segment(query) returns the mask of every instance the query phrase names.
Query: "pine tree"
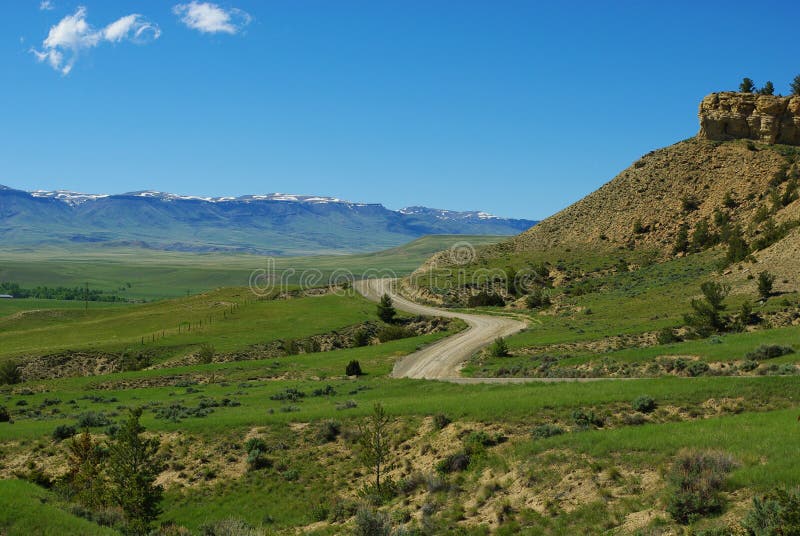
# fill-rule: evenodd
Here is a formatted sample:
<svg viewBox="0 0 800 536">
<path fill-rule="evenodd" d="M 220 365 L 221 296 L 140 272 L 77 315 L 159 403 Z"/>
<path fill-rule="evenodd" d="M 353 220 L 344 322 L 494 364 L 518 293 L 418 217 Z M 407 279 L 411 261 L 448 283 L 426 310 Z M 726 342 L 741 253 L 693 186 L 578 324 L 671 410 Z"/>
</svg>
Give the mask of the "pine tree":
<svg viewBox="0 0 800 536">
<path fill-rule="evenodd" d="M 745 77 L 740 84 L 739 91 L 743 93 L 751 93 L 755 90 L 755 85 L 752 79 Z"/>
<path fill-rule="evenodd" d="M 791 84 L 790 85 L 792 95 L 800 95 L 800 75 L 797 75 L 793 80 Z"/>
<path fill-rule="evenodd" d="M 147 534 L 151 524 L 160 513 L 159 504 L 162 498 L 163 491 L 160 486 L 155 485 L 155 481 L 160 472 L 161 468 L 156 459 L 156 455 L 159 445 L 159 439 L 143 437 L 144 427 L 140 424 L 141 408 L 131 409 L 127 419 L 123 424 L 109 450 L 109 458 L 108 471 L 111 484 L 110 494 L 114 502 L 121 507 L 126 516 L 128 531 L 133 534 Z"/>
<path fill-rule="evenodd" d="M 682 223 L 678 230 L 675 243 L 673 250 L 673 254 L 687 253 L 690 245 L 689 240 L 689 227 L 687 223 Z"/>
<path fill-rule="evenodd" d="M 773 95 L 774 93 L 774 86 L 772 82 L 771 81 L 767 81 L 763 87 L 758 91 L 759 94 L 764 95 Z"/>
<path fill-rule="evenodd" d="M 765 300 L 771 296 L 773 289 L 775 278 L 775 276 L 770 273 L 766 271 L 762 271 L 764 272 L 759 273 L 757 282 L 758 286 L 758 291 L 761 298 Z"/>
<path fill-rule="evenodd" d="M 393 323 L 396 313 L 391 297 L 387 294 L 384 294 L 381 298 L 380 302 L 377 307 L 377 314 L 380 319 L 384 322 L 389 323 Z"/>
<path fill-rule="evenodd" d="M 381 403 L 376 403 L 373 408 L 373 413 L 359 427 L 358 442 L 361 448 L 360 454 L 362 461 L 374 471 L 376 491 L 380 492 L 382 472 L 390 452 L 390 436 L 389 425 L 391 421 L 391 417 L 387 415 Z"/>
<path fill-rule="evenodd" d="M 102 473 L 102 465 L 103 459 L 101 450 L 88 431 L 84 431 L 81 435 L 74 438 L 69 445 L 67 482 L 72 492 L 75 501 L 85 507 L 92 509 L 97 509 L 105 504 L 106 494 L 106 488 Z"/>
</svg>

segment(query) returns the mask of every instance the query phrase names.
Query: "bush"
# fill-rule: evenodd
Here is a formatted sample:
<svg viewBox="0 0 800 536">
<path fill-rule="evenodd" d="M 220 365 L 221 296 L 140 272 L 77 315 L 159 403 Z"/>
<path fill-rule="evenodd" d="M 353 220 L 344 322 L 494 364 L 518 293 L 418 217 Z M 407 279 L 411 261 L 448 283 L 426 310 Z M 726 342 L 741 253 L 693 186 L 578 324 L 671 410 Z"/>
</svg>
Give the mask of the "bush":
<svg viewBox="0 0 800 536">
<path fill-rule="evenodd" d="M 672 344 L 681 341 L 681 338 L 677 335 L 675 333 L 674 329 L 670 328 L 664 328 L 657 333 L 657 343 L 660 345 Z"/>
<path fill-rule="evenodd" d="M 74 426 L 64 425 L 63 424 L 56 427 L 52 433 L 52 437 L 55 441 L 59 442 L 72 437 L 76 434 L 76 429 Z"/>
<path fill-rule="evenodd" d="M 699 209 L 700 205 L 700 201 L 695 198 L 690 196 L 685 196 L 681 201 L 683 213 L 688 213 L 693 212 Z"/>
<path fill-rule="evenodd" d="M 341 424 L 337 421 L 331 420 L 327 420 L 320 423 L 317 427 L 315 434 L 318 442 L 325 443 L 335 441 L 341 433 Z"/>
<path fill-rule="evenodd" d="M 346 376 L 359 376 L 363 375 L 363 373 L 359 361 L 355 360 L 351 360 L 346 367 Z"/>
<path fill-rule="evenodd" d="M 469 297 L 467 303 L 468 307 L 496 306 L 501 307 L 505 305 L 505 301 L 500 295 L 493 293 L 489 293 L 485 291 L 482 291 L 477 294 Z"/>
<path fill-rule="evenodd" d="M 655 400 L 651 397 L 647 395 L 641 395 L 634 400 L 632 404 L 633 409 L 642 413 L 649 413 L 655 410 L 657 406 Z"/>
<path fill-rule="evenodd" d="M 366 329 L 359 329 L 354 333 L 352 341 L 352 345 L 355 347 L 363 347 L 369 345 L 370 341 L 370 335 Z"/>
<path fill-rule="evenodd" d="M 201 363 L 208 364 L 212 363 L 216 352 L 214 346 L 208 343 L 203 343 L 200 347 L 197 353 L 199 359 Z"/>
<path fill-rule="evenodd" d="M 21 383 L 21 375 L 18 362 L 13 360 L 7 360 L 0 363 L 0 385 Z"/>
<path fill-rule="evenodd" d="M 525 301 L 526 305 L 529 309 L 533 309 L 546 308 L 551 305 L 551 300 L 549 295 L 544 289 L 538 288 L 540 289 L 535 289 L 527 296 Z"/>
<path fill-rule="evenodd" d="M 438 430 L 442 430 L 452 422 L 450 418 L 443 414 L 439 413 L 434 416 L 433 421 L 434 427 Z"/>
<path fill-rule="evenodd" d="M 441 473 L 449 473 L 458 472 L 466 470 L 470 462 L 470 456 L 462 451 L 457 453 L 448 455 L 445 459 L 441 460 L 436 466 L 436 470 Z"/>
<path fill-rule="evenodd" d="M 200 529 L 201 536 L 262 536 L 265 532 L 240 519 L 231 518 L 203 525 Z"/>
<path fill-rule="evenodd" d="M 491 357 L 505 357 L 509 356 L 508 346 L 504 338 L 499 337 L 489 346 L 488 352 Z"/>
<path fill-rule="evenodd" d="M 601 416 L 596 415 L 592 410 L 575 409 L 572 414 L 573 420 L 578 428 L 585 429 L 593 425 L 599 427 L 603 427 L 605 423 L 605 419 Z"/>
<path fill-rule="evenodd" d="M 11 418 L 9 410 L 4 406 L 0 406 L 0 422 L 10 422 Z"/>
<path fill-rule="evenodd" d="M 381 343 L 412 337 L 416 335 L 416 333 L 404 327 L 396 325 L 387 325 L 377 332 L 377 336 Z"/>
<path fill-rule="evenodd" d="M 765 300 L 769 298 L 772 294 L 775 278 L 775 276 L 766 271 L 762 271 L 764 272 L 759 273 L 757 282 L 758 288 L 758 292 L 760 297 Z"/>
<path fill-rule="evenodd" d="M 81 429 L 88 428 L 102 427 L 110 425 L 111 422 L 106 415 L 102 412 L 86 411 L 88 412 L 81 413 L 77 418 L 76 426 Z"/>
<path fill-rule="evenodd" d="M 372 510 L 365 506 L 361 506 L 357 511 L 355 517 L 355 525 L 353 533 L 356 536 L 390 536 L 392 527 L 388 515 L 381 512 Z"/>
<path fill-rule="evenodd" d="M 386 323 L 392 323 L 396 315 L 396 311 L 393 305 L 391 297 L 387 294 L 383 294 L 381 298 L 380 302 L 377 307 L 377 314 L 380 320 Z"/>
<path fill-rule="evenodd" d="M 735 464 L 729 455 L 718 452 L 689 451 L 681 454 L 675 462 L 668 477 L 672 490 L 672 494 L 668 501 L 667 510 L 678 523 L 689 524 L 701 517 L 721 512 L 723 508 L 723 501 L 720 493 L 728 474 L 733 468 Z"/>
<path fill-rule="evenodd" d="M 770 359 L 792 354 L 794 353 L 794 349 L 788 346 L 772 345 L 762 345 L 745 355 L 747 360 L 758 361 Z"/>
<path fill-rule="evenodd" d="M 742 526 L 755 536 L 794 535 L 800 534 L 800 490 L 796 489 L 792 490 L 777 489 L 762 496 L 753 497 L 753 506 L 742 522 Z"/>
<path fill-rule="evenodd" d="M 556 425 L 550 424 L 543 424 L 534 428 L 532 432 L 533 439 L 543 439 L 556 436 L 566 432 L 560 427 Z"/>
<path fill-rule="evenodd" d="M 695 361 L 686 367 L 687 374 L 692 377 L 700 376 L 706 373 L 710 368 L 708 364 L 702 361 Z"/>
</svg>

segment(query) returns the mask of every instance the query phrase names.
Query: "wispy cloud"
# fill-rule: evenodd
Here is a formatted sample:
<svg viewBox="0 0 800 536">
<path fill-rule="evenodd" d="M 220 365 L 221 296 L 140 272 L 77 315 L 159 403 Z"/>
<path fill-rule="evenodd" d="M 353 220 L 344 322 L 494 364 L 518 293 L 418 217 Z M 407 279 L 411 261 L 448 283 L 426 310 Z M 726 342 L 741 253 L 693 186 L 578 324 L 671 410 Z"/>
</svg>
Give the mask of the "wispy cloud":
<svg viewBox="0 0 800 536">
<path fill-rule="evenodd" d="M 41 50 L 34 49 L 30 50 L 40 62 L 46 62 L 54 69 L 65 75 L 69 74 L 82 51 L 93 48 L 104 42 L 118 43 L 125 40 L 137 43 L 145 43 L 159 38 L 161 33 L 159 27 L 138 14 L 127 15 L 99 29 L 94 28 L 86 21 L 87 9 L 81 6 L 71 15 L 65 17 L 55 25 L 50 28 L 47 38 L 43 41 Z"/>
<path fill-rule="evenodd" d="M 173 11 L 187 27 L 197 30 L 203 33 L 222 33 L 235 34 L 241 31 L 243 27 L 249 24 L 253 18 L 246 12 L 236 8 L 230 8 L 226 9 L 210 2 L 199 2 L 195 0 L 188 3 L 175 5 Z"/>
<path fill-rule="evenodd" d="M 50 0 L 41 0 L 39 7 L 40 10 L 45 11 L 53 10 L 55 7 L 52 1 Z"/>
</svg>

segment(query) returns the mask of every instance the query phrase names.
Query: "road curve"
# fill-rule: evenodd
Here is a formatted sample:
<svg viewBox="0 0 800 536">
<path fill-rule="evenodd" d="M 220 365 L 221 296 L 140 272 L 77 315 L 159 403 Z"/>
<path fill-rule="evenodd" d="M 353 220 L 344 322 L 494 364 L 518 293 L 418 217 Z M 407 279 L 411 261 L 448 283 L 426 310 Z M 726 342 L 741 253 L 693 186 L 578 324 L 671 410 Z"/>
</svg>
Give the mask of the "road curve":
<svg viewBox="0 0 800 536">
<path fill-rule="evenodd" d="M 395 308 L 413 314 L 461 319 L 469 325 L 468 329 L 434 343 L 397 361 L 392 372 L 394 378 L 434 379 L 469 383 L 496 380 L 510 380 L 525 381 L 525 379 L 474 378 L 461 378 L 459 372 L 460 366 L 478 350 L 497 338 L 511 335 L 525 328 L 525 323 L 508 317 L 470 314 L 460 313 L 418 304 L 402 297 L 395 292 L 395 279 L 368 279 L 355 282 L 354 287 L 358 292 L 367 298 L 377 302 L 384 293 L 391 297 Z"/>
</svg>

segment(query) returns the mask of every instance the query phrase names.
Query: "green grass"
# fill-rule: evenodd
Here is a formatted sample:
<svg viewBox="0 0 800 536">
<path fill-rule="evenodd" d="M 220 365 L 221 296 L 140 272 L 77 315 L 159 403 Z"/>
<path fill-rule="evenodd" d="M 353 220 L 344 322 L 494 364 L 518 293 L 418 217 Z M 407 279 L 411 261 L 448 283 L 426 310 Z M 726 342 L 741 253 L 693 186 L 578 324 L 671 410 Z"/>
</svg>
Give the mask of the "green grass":
<svg viewBox="0 0 800 536">
<path fill-rule="evenodd" d="M 31 483 L 18 480 L 0 480 L 0 533 L 10 536 L 49 535 L 114 535 L 118 532 L 73 515 L 62 509 L 56 496 Z"/>
<path fill-rule="evenodd" d="M 188 352 L 201 343 L 212 343 L 218 352 L 227 352 L 254 344 L 285 338 L 298 338 L 326 332 L 375 318 L 375 305 L 352 292 L 344 296 L 332 295 L 303 297 L 289 300 L 258 300 L 246 289 L 223 289 L 190 297 L 145 304 L 111 307 L 92 307 L 87 311 L 77 307 L 62 309 L 45 309 L 24 314 L 0 317 L 0 356 L 39 355 L 68 349 L 100 351 L 145 350 L 155 349 L 161 359 Z"/>
<path fill-rule="evenodd" d="M 319 270 L 325 281 L 334 271 L 347 270 L 359 276 L 368 270 L 390 270 L 400 276 L 409 274 L 434 253 L 459 242 L 467 242 L 477 245 L 494 243 L 508 237 L 456 235 L 435 235 L 420 238 L 405 245 L 378 252 L 362 254 L 294 257 L 269 257 L 256 255 L 211 253 L 207 254 L 153 251 L 136 249 L 88 250 L 38 249 L 34 251 L 5 251 L 0 266 L 0 281 L 13 281 L 24 287 L 41 285 L 54 286 L 83 286 L 87 281 L 91 287 L 109 292 L 117 291 L 121 296 L 148 300 L 187 295 L 219 287 L 246 286 L 253 271 L 264 268 L 268 259 L 273 259 L 279 276 L 291 268 L 296 272 L 287 279 L 296 284 L 300 274 L 306 270 Z"/>
</svg>

